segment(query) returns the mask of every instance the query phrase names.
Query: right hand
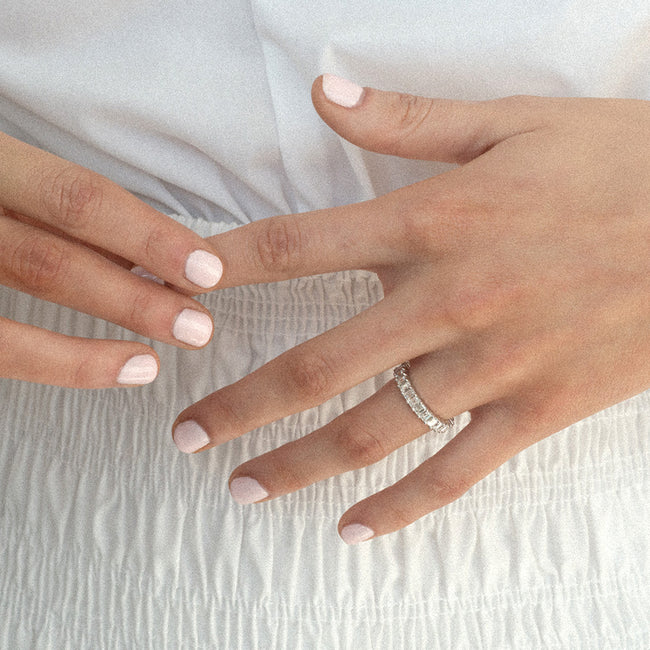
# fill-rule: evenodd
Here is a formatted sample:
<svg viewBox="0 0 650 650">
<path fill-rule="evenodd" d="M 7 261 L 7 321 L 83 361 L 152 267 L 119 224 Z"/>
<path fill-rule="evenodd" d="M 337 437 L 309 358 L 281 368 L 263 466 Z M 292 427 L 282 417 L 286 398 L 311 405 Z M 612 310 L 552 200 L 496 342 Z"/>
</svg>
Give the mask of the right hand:
<svg viewBox="0 0 650 650">
<path fill-rule="evenodd" d="M 0 133 L 0 283 L 40 298 L 110 321 L 149 338 L 191 349 L 206 346 L 213 333 L 211 314 L 191 296 L 216 286 L 221 276 L 221 263 L 208 243 L 198 235 L 135 198 L 125 190 L 97 174 Z M 96 340 L 66 336 L 0 317 L 0 377 L 71 387 L 96 388 L 149 383 L 158 373 L 158 357 L 148 345 L 132 341 Z M 164 286 L 129 271 L 136 265 L 168 283 Z"/>
</svg>

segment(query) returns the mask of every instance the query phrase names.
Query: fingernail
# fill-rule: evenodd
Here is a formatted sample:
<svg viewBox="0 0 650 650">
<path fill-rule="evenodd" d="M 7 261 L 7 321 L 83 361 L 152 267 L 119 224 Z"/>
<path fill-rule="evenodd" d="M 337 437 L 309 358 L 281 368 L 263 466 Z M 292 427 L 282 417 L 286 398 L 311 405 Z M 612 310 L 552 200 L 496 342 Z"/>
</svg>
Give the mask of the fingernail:
<svg viewBox="0 0 650 650">
<path fill-rule="evenodd" d="M 202 288 L 208 288 L 213 287 L 220 281 L 223 271 L 223 266 L 221 260 L 216 256 L 204 250 L 196 250 L 189 255 L 186 261 L 185 270 L 185 276 L 189 281 Z"/>
<path fill-rule="evenodd" d="M 375 534 L 373 530 L 366 526 L 361 524 L 349 524 L 342 529 L 340 535 L 344 542 L 350 545 L 357 544 L 368 540 L 374 536 Z"/>
<path fill-rule="evenodd" d="M 131 269 L 131 273 L 132 273 L 142 278 L 150 280 L 162 285 L 164 285 L 164 280 L 153 274 L 145 269 L 141 266 L 135 266 Z"/>
<path fill-rule="evenodd" d="M 250 477 L 237 477 L 231 482 L 229 487 L 232 497 L 238 504 L 243 505 L 251 504 L 259 501 L 269 496 L 269 493 L 254 479 Z"/>
<path fill-rule="evenodd" d="M 181 342 L 197 347 L 201 347 L 206 344 L 210 339 L 212 334 L 213 328 L 212 320 L 207 314 L 190 309 L 184 309 L 177 317 L 174 323 L 172 332 L 174 337 Z"/>
<path fill-rule="evenodd" d="M 364 93 L 364 88 L 348 80 L 332 74 L 327 73 L 323 75 L 322 84 L 322 88 L 325 95 L 330 101 L 336 104 L 347 108 L 351 108 L 359 105 Z"/>
<path fill-rule="evenodd" d="M 152 382 L 156 377 L 158 373 L 158 365 L 156 360 L 152 355 L 146 354 L 135 356 L 128 360 L 121 369 L 117 379 L 117 383 L 127 385 L 143 385 Z"/>
<path fill-rule="evenodd" d="M 178 424 L 174 431 L 173 438 L 176 445 L 181 452 L 188 453 L 192 453 L 209 444 L 210 440 L 206 432 L 199 424 L 192 420 L 188 420 Z"/>
</svg>

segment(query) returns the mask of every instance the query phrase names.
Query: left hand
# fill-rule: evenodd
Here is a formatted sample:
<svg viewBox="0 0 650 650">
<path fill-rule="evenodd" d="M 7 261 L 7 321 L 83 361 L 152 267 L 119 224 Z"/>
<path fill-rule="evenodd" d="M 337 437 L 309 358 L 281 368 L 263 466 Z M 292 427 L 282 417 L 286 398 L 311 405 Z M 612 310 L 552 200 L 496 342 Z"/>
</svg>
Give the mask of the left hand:
<svg viewBox="0 0 650 650">
<path fill-rule="evenodd" d="M 455 499 L 513 455 L 550 434 L 650 387 L 650 103 L 631 100 L 516 97 L 480 102 L 436 100 L 358 87 L 329 76 L 314 83 L 312 100 L 323 119 L 341 136 L 366 149 L 396 156 L 458 163 L 451 171 L 360 204 L 262 220 L 211 239 L 226 269 L 220 287 L 265 282 L 346 269 L 368 269 L 379 274 L 386 298 L 349 321 L 279 356 L 239 381 L 212 394 L 182 412 L 174 426 L 174 440 L 183 451 L 205 450 L 267 423 L 314 406 L 410 358 L 411 379 L 423 402 L 442 419 L 470 411 L 471 423 L 414 472 L 349 509 L 338 524 L 343 538 L 350 543 L 395 531 Z M 231 476 L 231 490 L 240 503 L 275 498 L 330 476 L 374 463 L 426 431 L 391 381 L 374 395 L 315 432 L 240 465 Z"/>
</svg>

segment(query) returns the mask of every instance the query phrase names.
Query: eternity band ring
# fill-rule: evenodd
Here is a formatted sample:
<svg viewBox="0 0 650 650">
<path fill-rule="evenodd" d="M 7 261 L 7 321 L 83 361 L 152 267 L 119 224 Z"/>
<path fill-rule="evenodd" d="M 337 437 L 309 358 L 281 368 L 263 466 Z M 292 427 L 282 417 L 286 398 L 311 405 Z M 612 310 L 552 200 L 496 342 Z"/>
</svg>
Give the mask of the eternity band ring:
<svg viewBox="0 0 650 650">
<path fill-rule="evenodd" d="M 411 383 L 409 377 L 410 362 L 407 361 L 396 367 L 393 372 L 395 381 L 402 395 L 409 406 L 416 416 L 428 426 L 430 430 L 442 434 L 446 433 L 454 425 L 454 418 L 445 420 L 440 418 L 430 411 L 418 395 Z"/>
</svg>

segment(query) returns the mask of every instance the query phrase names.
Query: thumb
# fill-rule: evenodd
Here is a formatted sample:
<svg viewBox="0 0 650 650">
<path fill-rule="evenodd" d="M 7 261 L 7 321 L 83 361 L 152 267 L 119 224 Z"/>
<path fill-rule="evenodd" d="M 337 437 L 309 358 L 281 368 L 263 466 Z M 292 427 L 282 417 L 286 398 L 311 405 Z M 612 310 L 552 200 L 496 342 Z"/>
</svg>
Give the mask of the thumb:
<svg viewBox="0 0 650 650">
<path fill-rule="evenodd" d="M 465 163 L 477 157 L 501 141 L 523 132 L 533 130 L 547 121 L 549 99 L 519 96 L 487 101 L 463 101 L 427 98 L 403 93 L 382 91 L 372 88 L 364 88 L 346 79 L 328 73 L 315 80 L 312 89 L 312 100 L 320 116 L 337 133 L 354 144 L 371 151 L 408 158 L 457 163 Z"/>
</svg>

